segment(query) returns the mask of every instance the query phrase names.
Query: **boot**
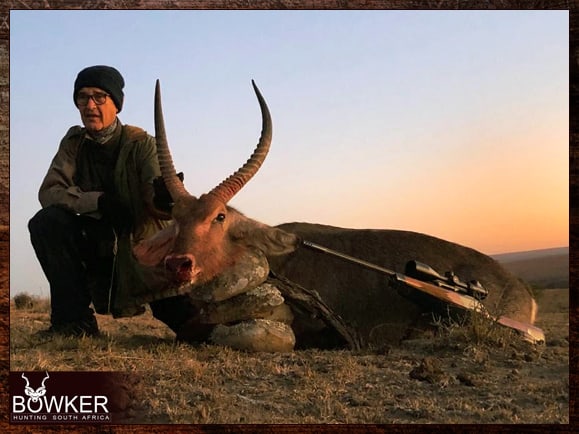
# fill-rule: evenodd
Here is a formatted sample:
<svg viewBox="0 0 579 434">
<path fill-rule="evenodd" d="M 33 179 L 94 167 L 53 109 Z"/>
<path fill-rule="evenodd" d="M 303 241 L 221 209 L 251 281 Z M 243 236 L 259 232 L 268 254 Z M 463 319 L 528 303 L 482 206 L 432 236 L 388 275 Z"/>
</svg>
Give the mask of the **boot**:
<svg viewBox="0 0 579 434">
<path fill-rule="evenodd" d="M 54 334 L 72 337 L 79 337 L 86 336 L 95 337 L 100 336 L 100 333 L 97 321 L 94 315 L 93 315 L 77 321 L 57 323 L 51 325 L 49 329 L 40 333 L 44 335 L 54 335 Z"/>
</svg>

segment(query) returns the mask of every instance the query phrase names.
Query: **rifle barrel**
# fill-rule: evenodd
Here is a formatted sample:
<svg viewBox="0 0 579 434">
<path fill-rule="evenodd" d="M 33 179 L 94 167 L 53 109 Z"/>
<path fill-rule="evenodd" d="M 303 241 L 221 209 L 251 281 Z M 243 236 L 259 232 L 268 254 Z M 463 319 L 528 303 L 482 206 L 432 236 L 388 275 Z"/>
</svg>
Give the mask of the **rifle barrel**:
<svg viewBox="0 0 579 434">
<path fill-rule="evenodd" d="M 316 250 L 321 251 L 340 258 L 363 266 L 369 269 L 375 270 L 388 275 L 392 277 L 397 275 L 397 273 L 393 271 L 377 265 L 348 255 L 328 248 L 314 243 L 306 240 L 302 240 L 302 244 L 307 247 Z"/>
<path fill-rule="evenodd" d="M 311 249 L 323 252 L 385 274 L 406 285 L 412 287 L 453 305 L 469 310 L 477 312 L 490 319 L 504 326 L 517 330 L 522 333 L 525 339 L 534 343 L 545 342 L 545 336 L 543 331 L 539 328 L 530 324 L 520 322 L 504 316 L 498 318 L 491 315 L 482 303 L 475 298 L 469 295 L 463 295 L 450 289 L 444 289 L 434 284 L 410 277 L 371 263 L 325 247 L 306 240 L 302 240 L 302 245 Z"/>
</svg>

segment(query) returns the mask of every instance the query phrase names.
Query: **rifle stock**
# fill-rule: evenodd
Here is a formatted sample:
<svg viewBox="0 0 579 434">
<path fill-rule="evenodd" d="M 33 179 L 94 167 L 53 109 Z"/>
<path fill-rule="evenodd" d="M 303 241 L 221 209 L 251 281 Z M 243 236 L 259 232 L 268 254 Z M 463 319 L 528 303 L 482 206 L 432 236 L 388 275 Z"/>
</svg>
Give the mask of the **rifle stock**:
<svg viewBox="0 0 579 434">
<path fill-rule="evenodd" d="M 503 326 L 516 330 L 521 333 L 525 340 L 535 343 L 545 342 L 545 337 L 544 332 L 539 328 L 533 325 L 514 320 L 505 316 L 496 317 L 490 314 L 484 305 L 474 297 L 440 287 L 434 284 L 422 281 L 351 256 L 302 239 L 302 244 L 310 249 L 329 254 L 390 276 L 395 282 L 400 283 L 445 302 L 452 306 L 477 312 Z"/>
<path fill-rule="evenodd" d="M 395 280 L 448 303 L 453 306 L 477 312 L 481 314 L 490 320 L 494 321 L 503 326 L 514 329 L 521 333 L 524 339 L 533 343 L 545 342 L 545 336 L 543 331 L 539 328 L 533 325 L 521 322 L 504 316 L 496 317 L 490 314 L 484 305 L 473 297 L 444 289 L 432 284 L 425 282 L 397 273 L 395 277 Z"/>
<path fill-rule="evenodd" d="M 482 303 L 472 297 L 445 289 L 433 284 L 421 281 L 417 279 L 409 277 L 399 273 L 396 273 L 395 279 L 396 281 L 412 287 L 421 291 L 422 292 L 442 300 L 452 305 L 465 309 L 482 312 L 486 311 L 486 309 Z"/>
</svg>

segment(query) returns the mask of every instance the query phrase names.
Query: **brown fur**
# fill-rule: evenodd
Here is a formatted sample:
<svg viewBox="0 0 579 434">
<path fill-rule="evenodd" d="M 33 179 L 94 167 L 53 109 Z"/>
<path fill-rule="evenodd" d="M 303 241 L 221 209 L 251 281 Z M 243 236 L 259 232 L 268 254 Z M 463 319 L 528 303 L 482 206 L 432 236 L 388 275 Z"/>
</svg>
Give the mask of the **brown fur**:
<svg viewBox="0 0 579 434">
<path fill-rule="evenodd" d="M 483 303 L 495 315 L 506 315 L 516 320 L 532 323 L 536 312 L 536 304 L 527 286 L 490 257 L 470 248 L 420 233 L 394 230 L 359 230 L 304 223 L 289 223 L 277 227 L 305 239 L 397 272 L 404 272 L 406 261 L 415 260 L 428 264 L 440 273 L 452 270 L 464 281 L 478 279 L 490 292 Z M 372 336 L 380 336 L 381 340 L 400 339 L 422 315 L 416 305 L 400 295 L 390 282 L 388 277 L 379 273 L 328 255 L 303 247 L 288 255 L 269 259 L 273 271 L 303 286 L 318 291 L 326 303 L 360 332 L 363 338 L 372 340 Z"/>
<path fill-rule="evenodd" d="M 270 227 L 245 216 L 233 208 L 227 206 L 211 195 L 203 195 L 199 199 L 189 196 L 179 199 L 173 210 L 175 225 L 138 244 L 132 251 L 143 265 L 158 265 L 163 258 L 166 264 L 172 264 L 175 269 L 179 268 L 179 262 L 183 263 L 182 270 L 187 269 L 180 274 L 175 270 L 176 281 L 198 284 L 206 283 L 232 266 L 240 256 L 249 248 L 259 249 L 267 255 L 277 255 L 289 253 L 295 249 L 298 241 L 296 237 L 279 229 Z"/>
</svg>

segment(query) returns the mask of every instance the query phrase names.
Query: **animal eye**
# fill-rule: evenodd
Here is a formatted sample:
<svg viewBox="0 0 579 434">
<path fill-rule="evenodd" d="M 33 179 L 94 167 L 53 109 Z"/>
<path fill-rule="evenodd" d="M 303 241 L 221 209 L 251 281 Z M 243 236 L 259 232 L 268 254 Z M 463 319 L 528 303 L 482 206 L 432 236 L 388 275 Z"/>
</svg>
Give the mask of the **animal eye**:
<svg viewBox="0 0 579 434">
<path fill-rule="evenodd" d="M 223 222 L 225 220 L 226 216 L 224 213 L 220 213 L 216 216 L 215 221 L 219 222 Z"/>
</svg>

